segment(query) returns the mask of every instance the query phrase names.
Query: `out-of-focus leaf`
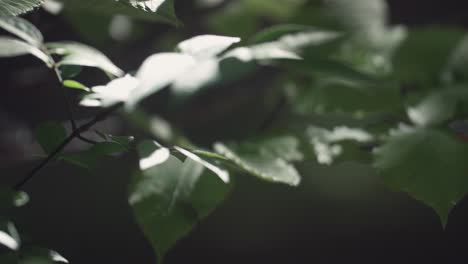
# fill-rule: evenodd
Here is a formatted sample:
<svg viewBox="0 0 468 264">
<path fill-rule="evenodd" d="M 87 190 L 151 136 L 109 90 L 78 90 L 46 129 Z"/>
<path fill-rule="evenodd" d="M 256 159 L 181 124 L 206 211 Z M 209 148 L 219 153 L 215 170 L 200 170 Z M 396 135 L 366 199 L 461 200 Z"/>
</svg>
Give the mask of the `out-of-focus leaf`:
<svg viewBox="0 0 468 264">
<path fill-rule="evenodd" d="M 8 189 L 2 188 L 0 188 L 0 208 L 4 208 L 19 207 L 23 206 L 29 202 L 29 197 L 27 193 L 20 191 L 20 192 Z"/>
<path fill-rule="evenodd" d="M 53 122 L 47 122 L 42 124 L 37 127 L 35 132 L 36 138 L 38 142 L 46 153 L 50 153 L 56 149 L 66 138 L 66 132 L 65 128 L 61 124 Z"/>
<path fill-rule="evenodd" d="M 51 53 L 57 54 L 63 56 L 59 63 L 61 65 L 71 65 L 80 66 L 95 67 L 100 69 L 108 73 L 112 74 L 116 76 L 121 76 L 125 73 L 113 63 L 102 53 L 98 50 L 94 48 L 80 43 L 72 42 L 55 42 L 53 43 L 48 43 L 46 44 Z"/>
<path fill-rule="evenodd" d="M 444 89 L 432 93 L 416 105 L 407 109 L 408 116 L 414 124 L 422 126 L 438 125 L 453 118 L 460 103 L 464 102 L 468 102 L 468 87 L 454 87 L 450 88 Z"/>
<path fill-rule="evenodd" d="M 282 157 L 289 157 L 283 153 L 279 154 L 277 149 L 272 147 L 270 142 L 264 147 L 265 142 L 261 142 L 259 143 L 245 143 L 241 145 L 234 146 L 230 146 L 220 143 L 216 143 L 214 146 L 215 151 L 230 161 L 242 170 L 248 173 L 267 181 L 282 183 L 293 186 L 297 186 L 300 182 L 300 176 L 294 166 Z M 290 146 L 288 146 L 288 152 L 291 154 Z"/>
<path fill-rule="evenodd" d="M 29 43 L 34 46 L 39 47 L 43 44 L 43 37 L 40 31 L 32 24 L 28 21 L 24 19 L 19 17 L 9 16 L 0 16 L 0 27 L 15 35 Z"/>
<path fill-rule="evenodd" d="M 184 41 L 178 44 L 177 48 L 181 52 L 185 54 L 190 55 L 198 59 L 205 59 L 214 57 L 221 53 L 227 49 L 234 44 L 240 42 L 240 38 L 235 37 L 231 37 L 212 35 L 200 35 Z"/>
<path fill-rule="evenodd" d="M 99 162 L 99 158 L 106 156 L 118 154 L 125 152 L 128 150 L 126 147 L 118 143 L 112 142 L 99 142 L 91 147 L 90 149 L 78 153 L 62 154 L 60 158 L 70 163 L 83 168 L 88 169 L 93 169 L 97 166 Z"/>
<path fill-rule="evenodd" d="M 65 80 L 74 78 L 75 77 L 81 73 L 82 69 L 82 67 L 81 66 L 69 65 L 61 65 L 59 68 L 60 74 L 62 78 L 63 79 Z"/>
<path fill-rule="evenodd" d="M 452 53 L 449 59 L 448 64 L 444 70 L 444 76 L 443 76 L 446 81 L 453 81 L 457 79 L 463 78 L 465 80 L 468 75 L 468 71 L 466 68 L 468 64 L 468 35 L 465 36 L 458 44 L 455 49 Z"/>
<path fill-rule="evenodd" d="M 426 86 L 432 86 L 440 82 L 443 76 L 443 72 L 449 60 L 450 56 L 457 44 L 464 35 L 464 30 L 453 28 L 433 27 L 416 28 L 409 31 L 408 38 L 404 41 L 399 49 L 394 53 L 394 77 L 404 83 Z"/>
<path fill-rule="evenodd" d="M 142 171 L 144 171 L 151 168 L 161 164 L 167 161 L 170 157 L 170 150 L 162 146 L 158 143 L 154 141 L 147 140 L 142 142 L 138 146 L 138 150 L 140 157 L 139 166 Z"/>
<path fill-rule="evenodd" d="M 211 163 L 203 159 L 199 156 L 192 152 L 183 148 L 179 147 L 176 146 L 175 148 L 178 152 L 182 154 L 188 158 L 202 165 L 207 169 L 216 174 L 223 182 L 228 183 L 229 183 L 230 179 L 229 173 L 227 170 L 223 169 L 218 166 Z"/>
<path fill-rule="evenodd" d="M 91 107 L 106 107 L 122 102 L 127 102 L 133 95 L 133 94 L 140 83 L 136 78 L 130 75 L 126 75 L 126 76 L 112 80 L 107 85 L 101 86 L 96 86 L 91 88 L 92 93 L 84 97 L 80 104 L 84 106 Z"/>
<path fill-rule="evenodd" d="M 345 154 L 350 157 L 349 153 L 345 153 L 350 151 L 346 143 L 351 142 L 357 144 L 369 143 L 375 139 L 373 135 L 359 128 L 351 128 L 343 126 L 334 128 L 333 130 L 324 129 L 319 127 L 309 126 L 306 132 L 307 136 L 315 154 L 318 163 L 329 165 L 333 163 L 336 159 Z M 357 157 L 351 157 L 356 159 Z"/>
<path fill-rule="evenodd" d="M 19 249 L 21 245 L 21 240 L 14 224 L 10 222 L 0 222 L 0 245 L 1 245 L 11 250 L 15 251 Z"/>
<path fill-rule="evenodd" d="M 117 0 L 119 1 L 111 0 L 62 0 L 65 4 L 66 10 L 72 11 L 77 10 L 81 12 L 97 13 L 103 15 L 109 15 L 107 16 L 118 14 L 126 15 L 135 18 L 163 22 L 175 25 L 181 25 L 175 14 L 174 5 L 173 0 Z"/>
<path fill-rule="evenodd" d="M 129 201 L 135 213 L 138 222 L 147 237 L 155 249 L 161 263 L 168 250 L 180 239 L 187 235 L 190 231 L 201 219 L 209 214 L 224 198 L 230 187 L 211 174 L 203 174 L 204 166 L 188 158 L 183 162 L 172 156 L 163 163 L 152 167 L 136 175 L 130 192 Z"/>
<path fill-rule="evenodd" d="M 397 190 L 406 192 L 416 199 L 421 201 L 433 208 L 439 215 L 443 224 L 447 223 L 448 214 L 453 207 L 468 191 L 468 166 L 466 160 L 468 149 L 467 145 L 439 131 L 422 129 L 414 129 L 391 136 L 387 142 L 375 152 L 375 160 L 374 164 L 388 185 Z"/>
<path fill-rule="evenodd" d="M 29 54 L 33 55 L 38 58 L 45 62 L 48 67 L 52 67 L 53 63 L 52 59 L 40 49 L 28 43 L 19 40 L 14 38 L 0 36 L 0 57 L 14 57 Z"/>
<path fill-rule="evenodd" d="M 30 11 L 37 7 L 39 7 L 43 2 L 43 0 L 0 0 L 0 16 L 16 16 Z"/>
</svg>

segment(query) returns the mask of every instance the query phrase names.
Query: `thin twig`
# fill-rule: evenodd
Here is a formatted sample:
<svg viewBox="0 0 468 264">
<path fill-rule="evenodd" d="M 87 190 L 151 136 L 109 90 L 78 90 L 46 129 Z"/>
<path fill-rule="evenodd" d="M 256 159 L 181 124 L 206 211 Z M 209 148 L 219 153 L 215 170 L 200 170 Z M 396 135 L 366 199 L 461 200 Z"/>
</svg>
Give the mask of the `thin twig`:
<svg viewBox="0 0 468 264">
<path fill-rule="evenodd" d="M 50 162 L 59 154 L 62 152 L 69 143 L 80 136 L 80 134 L 88 130 L 97 123 L 105 119 L 111 114 L 120 108 L 124 104 L 120 103 L 111 107 L 100 113 L 91 120 L 83 125 L 76 128 L 58 147 L 47 156 L 47 158 L 34 168 L 19 182 L 14 186 L 14 190 L 19 190 L 30 180 L 43 168 Z"/>
</svg>

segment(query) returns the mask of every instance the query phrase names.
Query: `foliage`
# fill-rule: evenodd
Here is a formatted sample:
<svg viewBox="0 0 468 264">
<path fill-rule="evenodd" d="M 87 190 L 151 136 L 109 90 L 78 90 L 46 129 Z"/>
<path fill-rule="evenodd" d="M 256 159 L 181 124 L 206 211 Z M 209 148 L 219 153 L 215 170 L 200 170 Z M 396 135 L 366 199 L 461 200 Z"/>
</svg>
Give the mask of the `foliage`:
<svg viewBox="0 0 468 264">
<path fill-rule="evenodd" d="M 345 160 L 366 163 L 375 168 L 390 188 L 405 192 L 434 209 L 445 226 L 452 207 L 461 200 L 468 191 L 468 168 L 464 159 L 468 153 L 466 121 L 467 115 L 468 89 L 466 85 L 467 41 L 462 30 L 448 28 L 410 29 L 389 24 L 386 2 L 373 0 L 329 0 L 324 5 L 311 4 L 306 1 L 270 1 L 250 0 L 226 2 L 202 23 L 213 31 L 229 34 L 231 29 L 246 39 L 216 34 L 199 35 L 177 43 L 172 51 L 155 53 L 144 59 L 135 71 L 125 72 L 98 49 L 81 43 L 68 41 L 46 42 L 41 32 L 27 20 L 17 16 L 38 6 L 42 1 L 25 0 L 17 1 L 0 0 L 0 27 L 10 34 L 0 37 L 0 57 L 13 57 L 30 54 L 39 59 L 56 74 L 62 88 L 69 92 L 69 88 L 81 93 L 80 106 L 103 109 L 101 113 L 80 127 L 70 114 L 71 133 L 62 124 L 47 122 L 36 128 L 36 138 L 46 155 L 45 160 L 11 190 L 1 191 L 0 205 L 8 207 L 28 202 L 23 193 L 16 194 L 40 169 L 53 160 L 68 162 L 92 170 L 103 155 L 117 159 L 124 152 L 138 152 L 138 169 L 134 174 L 128 198 L 136 219 L 161 261 L 172 247 L 225 199 L 232 187 L 232 177 L 242 172 L 266 181 L 296 186 L 301 182 L 300 172 L 295 166 L 306 160 L 326 165 Z M 152 112 L 149 106 L 156 97 L 165 98 L 175 110 L 204 94 L 216 94 L 218 87 L 226 86 L 241 90 L 242 82 L 264 70 L 276 73 L 263 97 L 265 101 L 282 98 L 288 111 L 262 127 L 259 132 L 228 140 L 212 137 L 209 144 L 195 142 L 184 129 L 184 124 L 173 123 Z M 77 25 L 81 21 L 71 18 L 81 13 L 118 14 L 122 16 L 179 25 L 172 0 L 79 1 L 63 0 L 64 15 Z M 8 215 L 2 224 L 7 228 L 0 232 L 0 243 L 12 251 L 4 258 L 12 263 L 52 263 L 64 259 L 54 252 L 21 247 L 20 237 Z M 82 135 L 94 125 L 117 112 L 138 131 L 135 136 L 119 137 L 97 131 L 99 141 L 90 140 Z M 81 68 L 98 68 L 110 78 L 109 82 L 88 87 L 80 79 Z M 65 153 L 64 148 L 75 138 L 93 145 L 77 153 Z M 263 17 L 273 22 L 284 21 L 289 23 L 260 30 L 259 25 Z M 309 20 L 304 19 L 303 11 L 321 15 Z M 234 28 L 232 19 L 240 14 L 245 18 Z M 213 23 L 221 15 L 222 23 Z M 201 6 L 209 4 L 199 0 Z"/>
</svg>

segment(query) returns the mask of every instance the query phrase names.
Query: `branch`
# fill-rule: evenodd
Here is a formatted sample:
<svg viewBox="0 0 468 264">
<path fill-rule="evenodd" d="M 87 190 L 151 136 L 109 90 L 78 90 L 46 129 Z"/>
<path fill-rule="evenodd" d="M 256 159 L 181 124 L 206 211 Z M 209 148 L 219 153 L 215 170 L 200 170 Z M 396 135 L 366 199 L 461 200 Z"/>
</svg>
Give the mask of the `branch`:
<svg viewBox="0 0 468 264">
<path fill-rule="evenodd" d="M 97 123 L 105 119 L 114 112 L 124 105 L 120 103 L 111 107 L 100 113 L 91 120 L 85 124 L 76 128 L 58 147 L 47 156 L 47 158 L 34 168 L 19 182 L 14 186 L 14 190 L 19 190 L 28 182 L 43 168 L 50 162 L 59 154 L 63 151 L 68 144 L 76 138 L 80 137 L 80 134 L 88 130 Z"/>
</svg>

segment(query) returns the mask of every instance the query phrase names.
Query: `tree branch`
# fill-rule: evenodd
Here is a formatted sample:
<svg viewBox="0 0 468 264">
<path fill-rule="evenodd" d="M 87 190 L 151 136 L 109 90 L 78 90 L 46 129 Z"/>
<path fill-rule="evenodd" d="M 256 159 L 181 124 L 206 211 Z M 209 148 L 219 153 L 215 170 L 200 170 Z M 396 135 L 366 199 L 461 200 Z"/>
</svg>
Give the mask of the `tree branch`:
<svg viewBox="0 0 468 264">
<path fill-rule="evenodd" d="M 88 130 L 97 123 L 105 119 L 114 112 L 124 105 L 120 103 L 111 107 L 100 113 L 91 120 L 83 125 L 76 128 L 58 147 L 47 156 L 47 158 L 34 168 L 19 182 L 14 186 L 14 190 L 19 190 L 28 182 L 43 168 L 50 162 L 59 154 L 62 152 L 69 143 L 80 136 L 80 134 Z"/>
</svg>

